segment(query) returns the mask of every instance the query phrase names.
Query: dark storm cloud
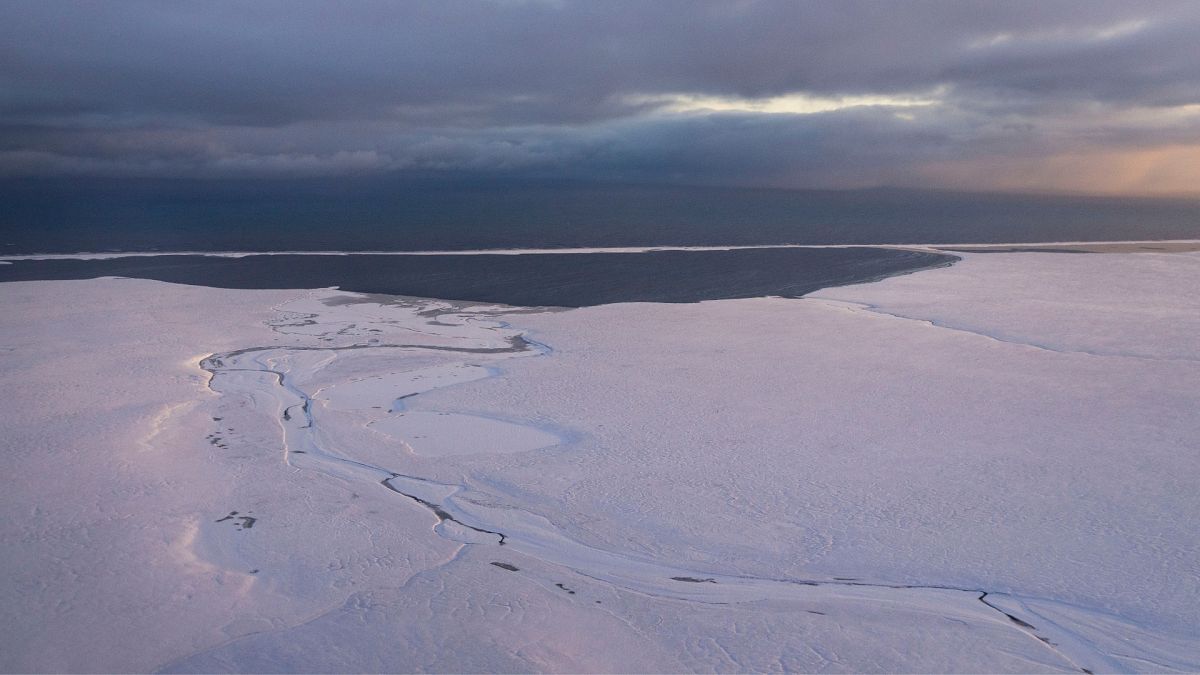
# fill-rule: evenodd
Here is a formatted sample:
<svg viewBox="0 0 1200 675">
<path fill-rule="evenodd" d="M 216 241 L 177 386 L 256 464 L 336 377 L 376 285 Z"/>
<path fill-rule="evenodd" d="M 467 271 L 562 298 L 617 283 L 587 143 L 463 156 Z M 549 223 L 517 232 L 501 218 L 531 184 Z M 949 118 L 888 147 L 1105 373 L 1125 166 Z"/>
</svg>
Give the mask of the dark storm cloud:
<svg viewBox="0 0 1200 675">
<path fill-rule="evenodd" d="M 414 169 L 489 171 L 602 178 L 762 184 L 859 184 L 895 180 L 919 162 L 1071 152 L 1095 146 L 1108 150 L 1200 142 L 1195 104 L 1200 102 L 1200 7 L 1192 3 L 1066 2 L 1053 3 L 541 2 L 291 2 L 162 3 L 158 2 L 63 3 L 50 1 L 0 4 L 0 174 L 227 175 L 313 174 Z M 807 100 L 867 97 L 860 106 L 754 110 L 764 99 L 800 94 Z M 703 101 L 690 110 L 670 103 L 680 95 Z"/>
</svg>

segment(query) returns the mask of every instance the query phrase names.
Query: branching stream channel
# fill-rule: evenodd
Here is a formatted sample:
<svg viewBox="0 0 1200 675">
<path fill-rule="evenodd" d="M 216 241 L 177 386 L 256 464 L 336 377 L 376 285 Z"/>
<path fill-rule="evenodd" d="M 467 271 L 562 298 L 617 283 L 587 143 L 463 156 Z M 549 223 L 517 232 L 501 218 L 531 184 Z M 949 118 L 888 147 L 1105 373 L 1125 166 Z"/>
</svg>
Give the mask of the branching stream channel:
<svg viewBox="0 0 1200 675">
<path fill-rule="evenodd" d="M 288 364 L 303 354 L 336 356 L 358 350 L 403 359 L 422 354 L 462 355 L 464 364 L 481 357 L 493 359 L 552 354 L 549 348 L 526 338 L 495 317 L 515 311 L 495 308 L 466 308 L 437 301 L 394 303 L 384 308 L 401 311 L 416 322 L 376 319 L 374 329 L 320 312 L 285 312 L 270 326 L 280 334 L 303 335 L 323 344 L 300 346 L 267 345 L 210 355 L 199 366 L 210 373 L 209 386 L 216 392 L 268 393 L 280 402 L 284 460 L 292 466 L 349 480 L 376 483 L 429 511 L 436 520 L 436 535 L 469 545 L 487 546 L 522 554 L 631 592 L 701 603 L 724 604 L 766 600 L 795 602 L 801 607 L 814 601 L 849 600 L 929 607 L 974 625 L 998 622 L 1025 633 L 1082 672 L 1120 672 L 1128 668 L 1084 637 L 1052 621 L 1029 605 L 1054 608 L 1057 613 L 1075 617 L 1102 616 L 1105 622 L 1125 622 L 1117 617 L 1050 599 L 1028 598 L 981 589 L 931 584 L 897 584 L 850 578 L 761 578 L 685 568 L 619 551 L 602 550 L 570 539 L 548 519 L 468 486 L 443 483 L 354 460 L 341 448 L 330 447 L 322 428 L 322 408 L 296 381 Z M 476 337 L 484 330 L 492 342 L 455 346 L 453 334 L 439 343 L 446 327 L 471 327 Z M 362 338 L 383 334 L 396 338 L 397 326 L 420 338 L 411 343 Z M 419 389 L 397 397 L 392 410 L 402 409 L 404 400 L 423 392 Z M 496 567 L 516 572 L 517 566 L 498 560 Z M 349 338 L 354 341 L 343 345 L 328 344 Z"/>
</svg>

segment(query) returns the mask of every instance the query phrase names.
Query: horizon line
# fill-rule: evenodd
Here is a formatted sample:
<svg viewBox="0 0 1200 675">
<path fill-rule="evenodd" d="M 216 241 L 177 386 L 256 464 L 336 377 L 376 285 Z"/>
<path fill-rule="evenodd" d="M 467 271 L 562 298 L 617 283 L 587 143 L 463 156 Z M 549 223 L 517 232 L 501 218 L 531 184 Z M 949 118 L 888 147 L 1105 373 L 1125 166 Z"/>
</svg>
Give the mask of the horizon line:
<svg viewBox="0 0 1200 675">
<path fill-rule="evenodd" d="M 314 251 L 122 251 L 59 253 L 40 253 L 0 255 L 0 263 L 46 260 L 99 260 L 129 257 L 190 256 L 237 258 L 257 256 L 362 256 L 366 255 L 389 256 L 432 256 L 537 255 L 630 254 L 660 252 L 690 252 L 783 249 L 823 249 L 874 248 L 941 252 L 956 249 L 1029 248 L 1055 246 L 1129 245 L 1156 244 L 1200 244 L 1200 239 L 1146 239 L 1142 240 L 1112 240 L 985 243 L 933 243 L 823 244 L 788 244 L 676 246 L 594 247 L 466 249 L 461 250 L 371 251 L 332 250 Z"/>
</svg>

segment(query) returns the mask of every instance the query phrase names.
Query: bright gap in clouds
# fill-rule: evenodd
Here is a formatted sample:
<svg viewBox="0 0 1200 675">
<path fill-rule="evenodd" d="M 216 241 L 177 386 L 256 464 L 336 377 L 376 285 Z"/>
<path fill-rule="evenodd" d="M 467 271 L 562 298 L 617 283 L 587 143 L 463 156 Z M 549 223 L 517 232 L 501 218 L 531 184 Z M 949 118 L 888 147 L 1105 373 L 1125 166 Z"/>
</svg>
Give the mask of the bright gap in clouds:
<svg viewBox="0 0 1200 675">
<path fill-rule="evenodd" d="M 834 97 L 813 96 L 805 93 L 794 93 L 771 97 L 749 98 L 701 95 L 678 93 L 628 96 L 624 99 L 628 104 L 652 106 L 657 112 L 676 113 L 729 112 L 780 114 L 810 114 L 830 112 L 857 107 L 880 107 L 903 108 L 928 107 L 940 104 L 945 88 L 940 88 L 926 95 L 858 95 Z"/>
</svg>

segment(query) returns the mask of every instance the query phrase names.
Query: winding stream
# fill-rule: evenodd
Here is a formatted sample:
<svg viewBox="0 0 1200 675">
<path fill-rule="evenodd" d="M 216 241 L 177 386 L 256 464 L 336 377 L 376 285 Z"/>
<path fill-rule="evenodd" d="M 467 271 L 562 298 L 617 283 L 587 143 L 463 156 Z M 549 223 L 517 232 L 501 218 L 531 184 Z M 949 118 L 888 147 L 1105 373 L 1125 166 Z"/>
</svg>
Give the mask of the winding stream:
<svg viewBox="0 0 1200 675">
<path fill-rule="evenodd" d="M 520 335 L 487 312 L 469 313 L 433 303 L 408 307 L 423 336 L 438 336 L 443 327 L 473 326 L 491 342 L 457 346 L 428 339 L 406 342 L 359 341 L 365 334 L 356 325 L 334 324 L 324 331 L 320 312 L 294 316 L 273 326 L 281 334 L 302 326 L 306 335 L 322 340 L 356 338 L 351 344 L 312 346 L 259 346 L 208 356 L 199 365 L 211 374 L 209 385 L 216 392 L 269 392 L 279 403 L 285 461 L 292 466 L 356 482 L 377 484 L 431 512 L 436 535 L 468 545 L 497 547 L 497 556 L 506 551 L 521 554 L 630 592 L 700 603 L 727 604 L 767 600 L 796 602 L 799 612 L 816 601 L 852 600 L 903 605 L 926 609 L 973 625 L 1000 624 L 1022 632 L 1084 673 L 1129 670 L 1105 649 L 1047 617 L 1039 608 L 1052 607 L 1057 616 L 1070 616 L 1073 622 L 1088 626 L 1090 617 L 1102 617 L 1106 623 L 1121 622 L 1117 617 L 1047 599 L 1029 598 L 982 589 L 930 584 L 894 584 L 839 577 L 769 578 L 724 574 L 710 570 L 692 569 L 619 551 L 602 550 L 569 538 L 545 516 L 513 506 L 504 496 L 485 493 L 464 485 L 443 483 L 353 459 L 352 449 L 332 447 L 323 429 L 328 410 L 297 382 L 291 364 L 299 355 L 321 353 L 333 357 L 353 351 L 382 355 L 400 360 L 424 354 L 462 354 L 465 362 L 472 357 L 507 358 L 550 354 L 550 349 Z M 516 572 L 516 566 L 499 559 L 493 565 Z M 421 395 L 422 391 L 404 394 L 403 399 Z"/>
</svg>

